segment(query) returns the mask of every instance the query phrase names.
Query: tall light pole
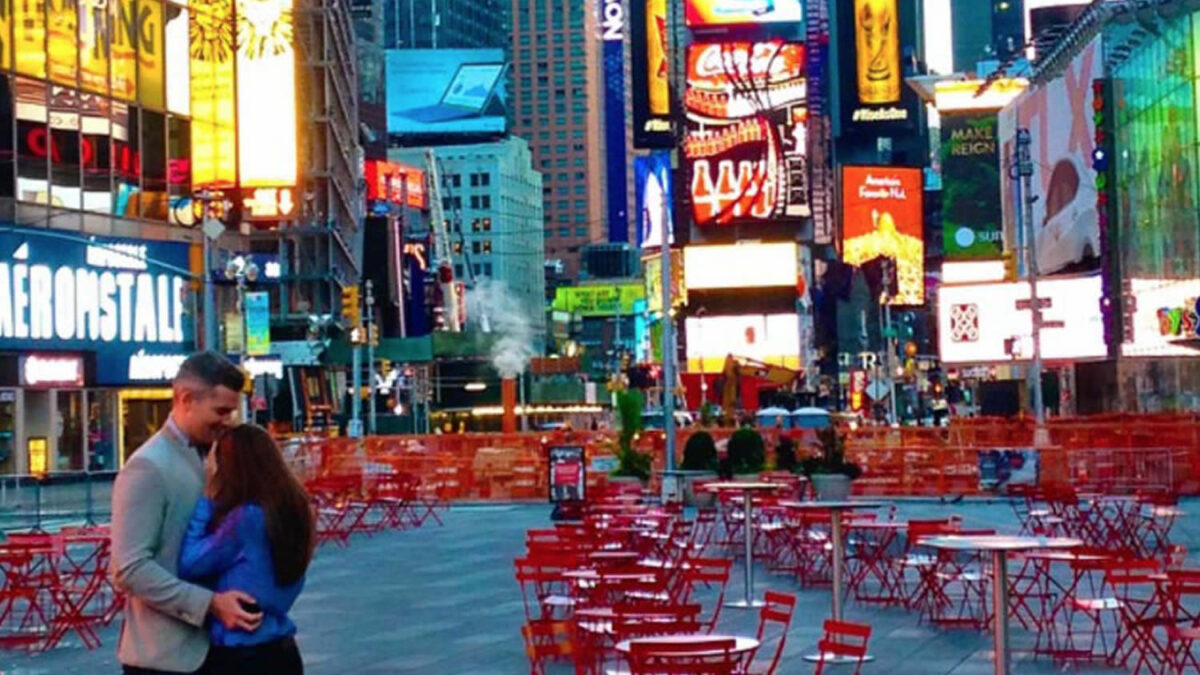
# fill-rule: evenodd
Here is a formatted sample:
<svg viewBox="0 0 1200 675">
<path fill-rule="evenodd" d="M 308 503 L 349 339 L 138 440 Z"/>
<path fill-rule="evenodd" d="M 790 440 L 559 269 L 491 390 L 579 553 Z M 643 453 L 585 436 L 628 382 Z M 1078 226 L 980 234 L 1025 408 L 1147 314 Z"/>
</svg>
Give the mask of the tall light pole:
<svg viewBox="0 0 1200 675">
<path fill-rule="evenodd" d="M 701 397 L 701 409 L 708 402 L 707 395 L 708 385 L 707 387 L 706 371 L 704 363 L 704 355 L 702 351 L 699 356 L 700 366 L 700 373 L 701 379 L 700 383 Z M 703 346 L 703 342 L 700 335 L 702 321 L 701 320 L 707 313 L 707 308 L 702 306 L 697 308 L 694 314 L 697 320 L 695 324 L 697 332 L 696 339 L 697 343 Z"/>
<path fill-rule="evenodd" d="M 374 316 L 374 309 L 373 282 L 368 278 L 364 283 L 365 296 L 364 300 L 367 332 L 368 402 L 368 432 L 373 435 L 376 433 L 376 415 L 374 338 L 378 328 L 375 323 Z"/>
<path fill-rule="evenodd" d="M 228 212 L 232 205 L 220 191 L 215 191 L 204 188 L 193 193 L 193 201 L 201 205 L 202 239 L 203 248 L 202 252 L 203 266 L 202 270 L 204 330 L 204 350 L 219 351 L 218 327 L 214 285 L 211 278 L 213 246 L 225 229 L 224 223 L 215 217 L 213 205 L 218 202 L 222 207 L 222 213 Z"/>
<path fill-rule="evenodd" d="M 242 325 L 242 337 L 240 353 L 240 362 L 244 365 L 247 358 L 247 344 L 248 336 L 246 332 L 247 322 L 246 323 L 245 291 L 247 282 L 253 283 L 258 279 L 259 271 L 257 264 L 240 256 L 229 261 L 224 271 L 226 278 L 236 282 L 237 296 L 237 307 Z M 249 409 L 247 397 L 241 396 L 241 417 L 244 422 L 249 422 Z"/>
<path fill-rule="evenodd" d="M 1037 198 L 1032 189 L 1033 163 L 1030 155 L 1031 135 L 1027 128 L 1019 128 L 1016 133 L 1017 157 L 1015 172 L 1018 179 L 1015 183 L 1019 218 L 1018 228 L 1025 236 L 1025 251 L 1026 269 L 1030 286 L 1031 333 L 1033 353 L 1030 374 L 1035 422 L 1035 445 L 1045 445 L 1047 440 L 1042 381 L 1042 363 L 1040 343 L 1040 333 L 1042 326 L 1042 307 L 1038 292 L 1037 234 L 1032 209 Z"/>
</svg>

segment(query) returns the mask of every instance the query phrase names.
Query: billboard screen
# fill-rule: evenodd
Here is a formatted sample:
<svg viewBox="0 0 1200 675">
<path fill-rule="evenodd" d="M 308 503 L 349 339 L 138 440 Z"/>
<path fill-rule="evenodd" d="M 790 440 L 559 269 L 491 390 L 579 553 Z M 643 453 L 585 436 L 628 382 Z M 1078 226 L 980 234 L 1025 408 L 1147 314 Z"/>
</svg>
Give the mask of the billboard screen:
<svg viewBox="0 0 1200 675">
<path fill-rule="evenodd" d="M 643 247 L 658 247 L 663 244 L 664 232 L 671 231 L 671 243 L 674 243 L 674 234 L 672 206 L 672 189 L 670 155 L 666 152 L 654 152 L 647 156 L 634 157 L 635 184 L 638 225 L 638 243 Z"/>
<path fill-rule="evenodd" d="M 904 58 L 908 58 L 916 33 L 916 13 L 912 0 L 841 0 L 839 7 L 839 37 L 847 48 L 840 50 L 840 70 L 848 75 L 840 81 L 842 114 L 846 125 L 865 131 L 881 132 L 889 129 L 913 127 L 917 121 L 919 105 L 917 96 L 905 83 Z"/>
<path fill-rule="evenodd" d="M 1028 129 L 1033 172 L 1033 190 L 1041 197 L 1032 204 L 1032 226 L 1036 239 L 1038 273 L 1044 274 L 1087 271 L 1099 269 L 1102 246 L 1092 156 L 1095 145 L 1094 101 L 1093 80 L 1104 77 L 1101 43 L 1098 36 L 1068 64 L 1061 77 L 1028 90 L 1002 112 L 999 128 L 1002 158 L 1006 159 L 1015 156 L 1016 129 Z M 1024 246 L 1025 233 L 1016 231 L 1016 215 L 1015 184 L 1006 171 L 1001 174 L 1005 237 L 1017 247 Z"/>
<path fill-rule="evenodd" d="M 776 40 L 759 42 L 694 43 L 688 47 L 685 104 L 687 124 L 683 150 L 688 170 L 694 219 L 698 226 L 775 221 L 780 218 L 811 216 L 808 191 L 806 59 L 804 45 Z"/>
<path fill-rule="evenodd" d="M 388 50 L 386 58 L 388 132 L 392 134 L 411 135 L 477 134 L 503 134 L 506 129 L 505 81 L 506 65 L 503 49 L 414 49 L 410 50 Z"/>
<path fill-rule="evenodd" d="M 1029 308 L 1030 288 L 1028 282 L 1020 282 L 942 286 L 938 295 L 938 329 L 941 362 L 951 364 L 1025 361 L 1032 359 L 1032 313 Z M 1083 277 L 1068 277 L 1039 281 L 1038 296 L 1043 304 L 1042 315 L 1044 324 L 1040 336 L 1042 357 L 1047 360 L 1103 359 L 1108 355 L 1101 309 L 1101 278 L 1095 275 Z"/>
<path fill-rule="evenodd" d="M 694 28 L 703 27 L 791 22 L 795 23 L 804 22 L 804 6 L 802 0 L 684 0 L 686 21 L 686 26 Z"/>
<path fill-rule="evenodd" d="M 904 305 L 918 305 L 924 302 L 923 181 L 922 169 L 884 166 L 843 166 L 842 178 L 843 239 L 842 248 L 843 261 L 851 265 L 860 265 L 879 257 L 892 258 L 896 264 L 897 289 L 891 304 Z"/>
<path fill-rule="evenodd" d="M 295 69 L 296 65 L 292 28 L 293 0 L 260 0 L 254 3 L 253 14 L 238 14 L 236 71 L 237 77 L 237 121 L 239 181 L 243 188 L 269 187 L 274 188 L 295 186 L 298 176 Z"/>
<path fill-rule="evenodd" d="M 687 372 L 721 372 L 729 354 L 798 370 L 800 366 L 799 316 L 794 313 L 779 314 L 750 314 L 746 315 L 690 317 L 686 319 L 686 338 Z"/>
<path fill-rule="evenodd" d="M 601 18 L 600 38 L 602 43 L 604 88 L 604 133 L 608 234 L 608 242 L 629 242 L 626 139 L 624 38 L 625 20 L 623 0 L 598 0 L 599 4 L 597 8 Z"/>
<path fill-rule="evenodd" d="M 666 0 L 630 0 L 630 29 L 633 143 L 636 148 L 664 149 L 674 147 L 674 125 L 671 114 L 672 98 L 669 82 L 670 54 L 669 30 Z"/>
<path fill-rule="evenodd" d="M 684 276 L 689 290 L 753 288 L 762 287 L 796 286 L 798 280 L 797 265 L 798 256 L 796 243 L 792 242 L 775 243 L 752 243 L 728 245 L 690 246 L 684 248 Z"/>
<path fill-rule="evenodd" d="M 1186 346 L 1181 341 L 1200 339 L 1200 279 L 1156 279 L 1134 278 L 1128 280 L 1128 288 L 1124 296 L 1124 337 L 1121 351 L 1124 356 L 1157 356 L 1200 357 L 1200 350 Z"/>
<path fill-rule="evenodd" d="M 994 111 L 972 114 L 943 115 L 941 119 L 941 141 L 943 240 L 944 257 L 948 260 L 971 258 L 996 258 L 1003 253 L 1000 198 L 999 156 L 996 138 L 997 120 Z"/>
<path fill-rule="evenodd" d="M 425 184 L 425 171 L 394 162 L 367 159 L 364 163 L 364 177 L 366 184 L 368 202 L 387 201 L 397 204 L 403 203 L 412 208 L 423 209 L 427 207 L 427 198 Z M 389 198 L 389 183 L 391 188 Z"/>
</svg>

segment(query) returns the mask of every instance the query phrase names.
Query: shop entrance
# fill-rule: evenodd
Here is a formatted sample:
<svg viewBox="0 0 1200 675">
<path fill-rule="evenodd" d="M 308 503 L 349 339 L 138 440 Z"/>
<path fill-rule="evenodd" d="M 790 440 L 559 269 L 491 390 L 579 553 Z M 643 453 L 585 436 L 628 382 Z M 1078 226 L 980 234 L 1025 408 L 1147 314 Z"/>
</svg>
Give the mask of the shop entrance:
<svg viewBox="0 0 1200 675">
<path fill-rule="evenodd" d="M 167 421 L 172 405 L 170 389 L 156 390 L 123 391 L 120 393 L 121 419 L 120 459 L 122 465 L 129 456 L 159 430 Z"/>
</svg>

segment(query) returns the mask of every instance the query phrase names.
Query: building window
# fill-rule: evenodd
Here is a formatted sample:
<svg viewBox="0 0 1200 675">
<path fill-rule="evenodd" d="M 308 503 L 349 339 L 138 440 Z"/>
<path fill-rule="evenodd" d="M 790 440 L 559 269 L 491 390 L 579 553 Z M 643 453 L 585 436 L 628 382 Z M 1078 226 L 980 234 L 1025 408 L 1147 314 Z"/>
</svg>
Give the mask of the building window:
<svg viewBox="0 0 1200 675">
<path fill-rule="evenodd" d="M 484 172 L 480 174 L 480 185 L 485 187 L 490 186 L 490 173 Z"/>
<path fill-rule="evenodd" d="M 492 269 L 492 263 L 483 263 L 483 274 L 490 277 L 493 274 Z"/>
<path fill-rule="evenodd" d="M 569 228 L 565 227 L 559 227 L 557 232 L 557 236 L 562 237 L 568 237 L 570 232 Z"/>
<path fill-rule="evenodd" d="M 478 195 L 470 195 L 469 200 L 470 208 L 476 209 L 480 208 L 480 199 Z"/>
<path fill-rule="evenodd" d="M 469 177 L 469 182 L 471 187 L 479 187 L 479 177 L 477 173 L 471 173 Z"/>
<path fill-rule="evenodd" d="M 460 280 L 463 276 L 463 265 L 457 262 L 454 266 L 455 278 Z"/>
<path fill-rule="evenodd" d="M 482 243 L 482 252 L 486 254 L 492 252 L 492 243 L 490 239 L 485 239 Z"/>
<path fill-rule="evenodd" d="M 491 202 L 490 195 L 482 195 L 480 198 L 480 208 L 486 210 L 491 209 Z"/>
<path fill-rule="evenodd" d="M 492 222 L 491 218 L 484 218 L 482 223 L 483 231 L 491 232 L 492 227 Z"/>
<path fill-rule="evenodd" d="M 579 237 L 586 237 L 588 234 L 586 226 L 582 227 L 575 227 L 575 235 Z"/>
<path fill-rule="evenodd" d="M 481 242 L 477 240 L 472 242 L 472 254 L 481 254 Z"/>
</svg>

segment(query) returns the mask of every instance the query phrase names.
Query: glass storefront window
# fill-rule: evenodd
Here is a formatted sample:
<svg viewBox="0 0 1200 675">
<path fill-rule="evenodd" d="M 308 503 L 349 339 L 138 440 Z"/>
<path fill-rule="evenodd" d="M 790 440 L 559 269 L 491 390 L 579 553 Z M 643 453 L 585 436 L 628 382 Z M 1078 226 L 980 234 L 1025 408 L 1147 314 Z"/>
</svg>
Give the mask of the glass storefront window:
<svg viewBox="0 0 1200 675">
<path fill-rule="evenodd" d="M 16 473 L 17 465 L 17 415 L 16 402 L 17 394 L 16 390 L 0 390 L 0 475 L 10 475 Z"/>
<path fill-rule="evenodd" d="M 84 414 L 83 391 L 57 391 L 55 399 L 54 427 L 56 438 L 56 463 L 51 469 L 57 471 L 79 471 L 83 469 L 85 419 Z"/>
<path fill-rule="evenodd" d="M 118 469 L 116 456 L 117 434 L 117 392 L 108 390 L 90 390 L 88 394 L 88 420 L 87 425 L 88 471 L 109 471 Z"/>
</svg>

